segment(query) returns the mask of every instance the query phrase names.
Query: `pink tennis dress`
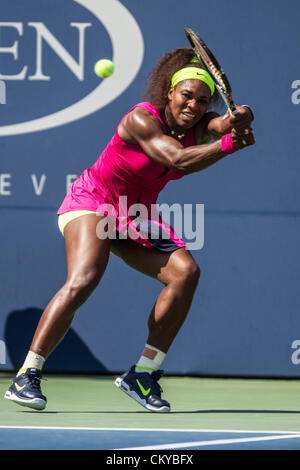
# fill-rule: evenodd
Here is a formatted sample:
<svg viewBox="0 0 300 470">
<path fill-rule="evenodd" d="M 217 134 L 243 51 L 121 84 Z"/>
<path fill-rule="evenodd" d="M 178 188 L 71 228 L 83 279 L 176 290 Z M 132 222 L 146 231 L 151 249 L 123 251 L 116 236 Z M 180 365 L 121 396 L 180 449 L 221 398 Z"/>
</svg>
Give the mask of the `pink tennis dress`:
<svg viewBox="0 0 300 470">
<path fill-rule="evenodd" d="M 157 199 L 160 192 L 170 180 L 180 179 L 183 174 L 163 166 L 146 155 L 140 145 L 134 144 L 128 144 L 119 137 L 118 129 L 98 159 L 92 167 L 86 169 L 72 185 L 57 213 L 62 214 L 66 212 L 77 210 L 87 210 L 106 215 L 114 220 L 115 236 L 111 233 L 112 238 L 129 238 L 146 247 L 153 247 L 163 251 L 171 251 L 185 246 L 184 241 L 177 236 L 172 226 L 165 222 L 157 208 Z M 138 107 L 142 107 L 159 120 L 165 133 L 167 133 L 165 126 L 155 106 L 147 102 L 142 102 L 134 106 L 129 112 Z M 187 147 L 195 144 L 193 129 L 189 129 L 182 141 L 182 146 Z"/>
</svg>

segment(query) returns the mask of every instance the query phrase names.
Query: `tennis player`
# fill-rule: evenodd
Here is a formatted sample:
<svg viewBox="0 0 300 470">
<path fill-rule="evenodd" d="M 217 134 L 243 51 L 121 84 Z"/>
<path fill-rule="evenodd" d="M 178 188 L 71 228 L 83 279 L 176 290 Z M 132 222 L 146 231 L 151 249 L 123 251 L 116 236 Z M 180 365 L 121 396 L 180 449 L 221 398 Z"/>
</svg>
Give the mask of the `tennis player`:
<svg viewBox="0 0 300 470">
<path fill-rule="evenodd" d="M 162 391 L 158 381 L 162 375 L 161 365 L 190 308 L 200 273 L 199 268 L 185 244 L 163 220 L 143 219 L 143 223 L 134 225 L 136 219 L 126 213 L 120 203 L 121 197 L 126 197 L 128 207 L 138 203 L 151 212 L 151 207 L 156 204 L 158 194 L 170 180 L 177 180 L 189 174 L 203 170 L 227 156 L 254 144 L 255 140 L 251 125 L 253 114 L 249 106 L 237 106 L 239 114 L 232 116 L 227 112 L 223 116 L 213 111 L 207 111 L 218 104 L 218 96 L 212 78 L 200 65 L 190 48 L 175 49 L 162 57 L 149 75 L 146 101 L 137 104 L 122 118 L 113 137 L 94 165 L 84 171 L 71 187 L 58 211 L 58 223 L 65 240 L 68 271 L 66 281 L 47 306 L 40 319 L 29 351 L 22 366 L 5 396 L 18 404 L 41 410 L 45 408 L 47 401 L 41 390 L 42 367 L 45 361 L 67 333 L 76 311 L 89 297 L 98 284 L 105 271 L 111 252 L 123 259 L 130 267 L 160 281 L 163 286 L 148 319 L 148 335 L 145 346 L 135 364 L 114 383 L 148 410 L 159 412 L 170 412 L 170 404 L 161 397 Z M 117 236 L 104 237 L 101 223 L 108 215 L 100 210 L 105 205 L 115 210 Z M 127 238 L 121 235 L 130 224 Z M 153 224 L 160 235 L 153 237 Z"/>
</svg>

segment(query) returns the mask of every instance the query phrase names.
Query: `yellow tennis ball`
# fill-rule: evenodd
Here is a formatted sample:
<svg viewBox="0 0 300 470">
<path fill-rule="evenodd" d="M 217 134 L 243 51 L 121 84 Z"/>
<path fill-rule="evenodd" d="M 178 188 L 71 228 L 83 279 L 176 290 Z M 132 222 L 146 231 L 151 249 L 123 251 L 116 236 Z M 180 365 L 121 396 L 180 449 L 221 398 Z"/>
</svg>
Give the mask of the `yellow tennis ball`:
<svg viewBox="0 0 300 470">
<path fill-rule="evenodd" d="M 96 75 L 102 78 L 106 78 L 112 75 L 114 71 L 114 66 L 113 62 L 107 59 L 103 59 L 98 61 L 97 61 L 94 67 L 94 72 L 95 70 Z"/>
</svg>

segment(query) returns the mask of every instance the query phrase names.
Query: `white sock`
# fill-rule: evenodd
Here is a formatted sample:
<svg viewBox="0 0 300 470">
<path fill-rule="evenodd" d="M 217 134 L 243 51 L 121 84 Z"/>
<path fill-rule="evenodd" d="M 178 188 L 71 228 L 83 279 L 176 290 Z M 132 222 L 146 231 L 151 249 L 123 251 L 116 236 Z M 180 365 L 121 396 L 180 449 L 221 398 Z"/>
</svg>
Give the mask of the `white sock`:
<svg viewBox="0 0 300 470">
<path fill-rule="evenodd" d="M 146 372 L 151 373 L 154 371 L 159 369 L 166 355 L 164 352 L 148 344 L 146 344 L 142 355 L 137 363 L 135 368 L 135 372 Z"/>
<path fill-rule="evenodd" d="M 36 368 L 41 370 L 44 364 L 45 360 L 45 358 L 31 351 L 29 351 L 25 359 L 25 361 L 21 369 L 18 371 L 17 376 L 23 373 L 26 369 L 31 368 Z"/>
</svg>

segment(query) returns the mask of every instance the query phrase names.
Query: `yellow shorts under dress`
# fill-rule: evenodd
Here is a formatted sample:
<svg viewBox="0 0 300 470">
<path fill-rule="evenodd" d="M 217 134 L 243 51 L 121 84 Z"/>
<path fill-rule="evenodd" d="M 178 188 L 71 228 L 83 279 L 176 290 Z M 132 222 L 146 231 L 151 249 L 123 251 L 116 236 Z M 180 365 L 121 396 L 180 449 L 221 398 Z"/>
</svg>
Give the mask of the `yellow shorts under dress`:
<svg viewBox="0 0 300 470">
<path fill-rule="evenodd" d="M 58 218 L 58 227 L 64 237 L 64 230 L 67 224 L 71 221 L 75 219 L 84 215 L 91 214 L 96 214 L 98 213 L 94 211 L 84 210 L 77 210 L 73 211 L 70 211 L 59 215 Z"/>
<path fill-rule="evenodd" d="M 169 238 L 159 237 L 151 240 L 151 225 L 150 227 L 148 221 L 146 221 L 149 232 L 148 235 L 148 239 L 151 243 L 151 247 L 152 247 L 164 252 L 169 252 L 174 251 L 182 247 L 176 244 L 176 242 Z M 64 231 L 67 224 L 71 221 L 82 216 L 89 214 L 94 214 L 99 216 L 100 214 L 99 212 L 87 210 L 76 210 L 70 211 L 58 215 L 58 227 L 64 237 Z M 149 248 L 149 246 L 146 247 Z"/>
</svg>

